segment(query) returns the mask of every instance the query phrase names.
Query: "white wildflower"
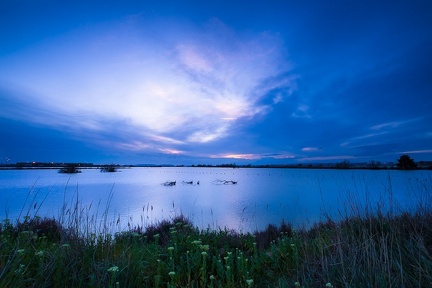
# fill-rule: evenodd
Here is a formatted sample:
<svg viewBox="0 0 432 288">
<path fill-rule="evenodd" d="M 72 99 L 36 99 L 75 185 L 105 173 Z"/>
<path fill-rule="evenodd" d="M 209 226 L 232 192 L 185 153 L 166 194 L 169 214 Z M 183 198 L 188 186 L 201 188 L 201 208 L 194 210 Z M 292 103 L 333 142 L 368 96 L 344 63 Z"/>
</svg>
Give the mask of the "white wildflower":
<svg viewBox="0 0 432 288">
<path fill-rule="evenodd" d="M 115 273 L 119 271 L 119 270 L 118 266 L 113 266 L 111 267 L 106 271 L 110 272 Z"/>
</svg>

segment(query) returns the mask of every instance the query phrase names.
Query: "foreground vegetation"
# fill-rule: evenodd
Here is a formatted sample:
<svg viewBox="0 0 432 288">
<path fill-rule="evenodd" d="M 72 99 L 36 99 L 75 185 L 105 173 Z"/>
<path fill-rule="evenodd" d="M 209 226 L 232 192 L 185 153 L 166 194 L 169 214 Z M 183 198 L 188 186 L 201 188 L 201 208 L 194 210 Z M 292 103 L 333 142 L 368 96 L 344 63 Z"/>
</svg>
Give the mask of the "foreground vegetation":
<svg viewBox="0 0 432 288">
<path fill-rule="evenodd" d="M 107 212 L 103 213 L 101 220 L 89 216 L 85 207 L 80 207 L 78 201 L 70 206 L 64 205 L 62 214 L 58 219 L 30 216 L 30 210 L 16 222 L 5 219 L 0 224 L 0 287 L 256 287 L 432 287 L 432 204 L 429 185 L 425 185 L 418 194 L 418 205 L 409 212 L 397 210 L 398 204 L 390 201 L 390 209 L 373 208 L 362 209 L 354 203 L 349 203 L 350 210 L 335 221 L 329 218 L 308 228 L 296 229 L 284 222 L 278 227 L 270 224 L 264 231 L 242 234 L 228 230 L 200 230 L 182 215 L 144 227 L 128 224 L 129 229 L 111 235 L 120 220 L 107 221 Z"/>
</svg>

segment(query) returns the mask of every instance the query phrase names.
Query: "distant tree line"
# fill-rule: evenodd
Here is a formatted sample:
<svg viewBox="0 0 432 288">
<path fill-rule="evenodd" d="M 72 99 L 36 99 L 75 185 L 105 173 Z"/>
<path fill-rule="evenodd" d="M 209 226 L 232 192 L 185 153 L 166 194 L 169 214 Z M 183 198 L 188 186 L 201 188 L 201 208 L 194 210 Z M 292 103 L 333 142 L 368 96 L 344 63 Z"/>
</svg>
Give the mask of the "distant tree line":
<svg viewBox="0 0 432 288">
<path fill-rule="evenodd" d="M 275 164 L 253 165 L 254 164 L 239 165 L 235 163 L 219 164 L 218 165 L 206 164 L 191 165 L 188 167 L 205 167 L 236 168 L 277 168 L 328 169 L 397 169 L 404 170 L 425 169 L 432 170 L 432 161 L 423 161 L 415 162 L 409 155 L 405 154 L 399 157 L 396 162 L 390 163 L 383 163 L 379 161 L 372 160 L 366 163 L 351 163 L 348 159 L 337 163 L 322 163 L 306 164 L 302 163 L 294 164 Z M 8 169 L 30 169 L 34 168 L 45 169 L 62 169 L 62 173 L 74 173 L 83 168 L 99 168 L 103 172 L 116 172 L 119 168 L 134 167 L 184 167 L 188 165 L 155 165 L 151 164 L 133 165 L 121 165 L 109 164 L 99 165 L 91 163 L 71 163 L 49 162 L 18 162 L 16 163 L 0 164 L 0 167 Z"/>
<path fill-rule="evenodd" d="M 359 168 L 366 169 L 388 169 L 411 170 L 418 169 L 418 165 L 409 155 L 405 154 L 400 156 L 397 160 L 395 168 L 393 165 L 389 167 L 388 165 L 383 165 L 381 162 L 372 160 L 367 165 L 361 166 L 357 165 L 353 165 L 347 160 L 340 162 L 335 164 L 334 168 L 339 169 L 350 169 L 354 168 L 359 169 Z M 427 163 L 421 160 L 422 164 L 422 168 L 432 169 L 432 163 L 429 162 L 429 165 L 424 165 Z"/>
</svg>

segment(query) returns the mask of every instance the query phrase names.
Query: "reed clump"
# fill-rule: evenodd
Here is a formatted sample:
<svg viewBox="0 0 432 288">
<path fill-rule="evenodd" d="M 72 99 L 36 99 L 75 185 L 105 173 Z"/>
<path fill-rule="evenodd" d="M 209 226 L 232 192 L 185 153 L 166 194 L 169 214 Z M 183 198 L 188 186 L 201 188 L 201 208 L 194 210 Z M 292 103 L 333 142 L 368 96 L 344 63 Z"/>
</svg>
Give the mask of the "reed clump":
<svg viewBox="0 0 432 288">
<path fill-rule="evenodd" d="M 99 232 L 83 227 L 77 228 L 76 221 L 58 221 L 52 218 L 26 217 L 14 223 L 5 218 L 0 225 L 0 287 L 253 287 L 430 287 L 432 283 L 432 209 L 425 203 L 412 211 L 384 212 L 379 210 L 361 215 L 350 214 L 337 221 L 328 218 L 308 228 L 296 229 L 284 222 L 280 226 L 269 225 L 265 230 L 252 233 L 240 233 L 230 230 L 200 230 L 182 215 L 144 227 L 134 226 L 125 231 L 113 234 L 108 233 L 109 229 L 103 229 Z M 79 224 L 98 227 L 84 220 Z"/>
</svg>

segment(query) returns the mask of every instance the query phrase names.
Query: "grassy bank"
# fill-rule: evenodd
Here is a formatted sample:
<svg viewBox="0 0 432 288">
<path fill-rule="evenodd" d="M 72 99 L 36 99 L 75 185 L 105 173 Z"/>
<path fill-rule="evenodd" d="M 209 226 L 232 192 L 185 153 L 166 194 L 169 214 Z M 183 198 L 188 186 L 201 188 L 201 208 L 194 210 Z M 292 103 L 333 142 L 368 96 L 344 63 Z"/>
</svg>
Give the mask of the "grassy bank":
<svg viewBox="0 0 432 288">
<path fill-rule="evenodd" d="M 429 187 L 423 186 L 418 196 L 418 205 L 409 212 L 398 210 L 398 205 L 391 200 L 392 207 L 382 212 L 379 207 L 374 210 L 363 211 L 350 202 L 350 212 L 340 216 L 338 222 L 329 218 L 306 229 L 295 229 L 288 223 L 283 223 L 278 227 L 270 225 L 264 230 L 253 233 L 242 234 L 227 230 L 199 230 L 187 218 L 180 216 L 144 227 L 130 225 L 127 230 L 113 235 L 109 233 L 112 223 L 108 223 L 105 212 L 100 223 L 88 215 L 88 210 L 79 206 L 78 201 L 69 207 L 64 206 L 62 215 L 56 219 L 28 215 L 15 222 L 5 219 L 0 224 L 0 287 L 432 287 L 432 204 Z"/>
</svg>

